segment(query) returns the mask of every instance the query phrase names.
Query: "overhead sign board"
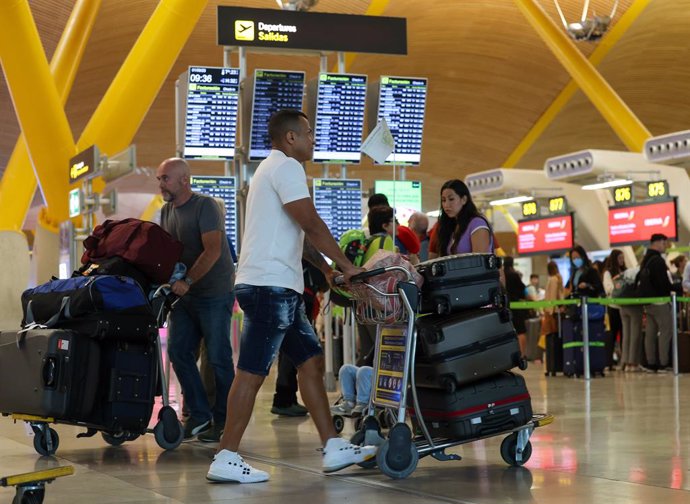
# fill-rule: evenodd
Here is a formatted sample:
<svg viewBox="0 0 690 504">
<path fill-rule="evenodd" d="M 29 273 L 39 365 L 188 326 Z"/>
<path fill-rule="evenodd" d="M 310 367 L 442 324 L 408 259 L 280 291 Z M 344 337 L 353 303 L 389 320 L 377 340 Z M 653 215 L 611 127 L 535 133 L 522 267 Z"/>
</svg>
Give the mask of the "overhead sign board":
<svg viewBox="0 0 690 504">
<path fill-rule="evenodd" d="M 87 178 L 92 178 L 98 174 L 100 161 L 100 153 L 98 148 L 94 145 L 93 145 L 70 159 L 69 166 L 69 183 L 71 184 L 79 180 Z"/>
<path fill-rule="evenodd" d="M 259 9 L 225 6 L 218 6 L 217 15 L 217 40 L 219 45 L 323 51 L 333 51 L 407 55 L 406 18 L 292 11 L 273 9 Z"/>
<path fill-rule="evenodd" d="M 662 202 L 653 202 L 644 204 L 610 207 L 608 211 L 609 239 L 611 245 L 624 245 L 647 244 L 654 233 L 664 234 L 672 240 L 676 240 L 678 233 L 677 228 L 676 199 Z"/>
<path fill-rule="evenodd" d="M 519 255 L 528 255 L 560 252 L 571 249 L 574 241 L 573 222 L 573 218 L 572 213 L 560 216 L 537 219 L 523 220 L 518 222 L 518 240 L 517 247 Z"/>
</svg>

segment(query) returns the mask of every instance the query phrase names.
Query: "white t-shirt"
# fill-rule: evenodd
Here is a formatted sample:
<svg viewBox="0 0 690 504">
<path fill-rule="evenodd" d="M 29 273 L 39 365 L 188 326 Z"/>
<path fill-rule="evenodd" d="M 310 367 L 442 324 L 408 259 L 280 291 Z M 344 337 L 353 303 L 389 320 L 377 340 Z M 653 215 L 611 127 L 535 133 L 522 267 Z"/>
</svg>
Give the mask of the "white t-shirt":
<svg viewBox="0 0 690 504">
<path fill-rule="evenodd" d="M 272 286 L 292 289 L 300 293 L 304 291 L 303 272 L 301 262 L 303 248 L 304 232 L 283 208 L 284 204 L 310 197 L 304 168 L 294 159 L 277 150 L 272 150 L 268 157 L 260 163 L 250 184 L 247 202 L 245 228 L 235 283 L 259 286 Z"/>
</svg>

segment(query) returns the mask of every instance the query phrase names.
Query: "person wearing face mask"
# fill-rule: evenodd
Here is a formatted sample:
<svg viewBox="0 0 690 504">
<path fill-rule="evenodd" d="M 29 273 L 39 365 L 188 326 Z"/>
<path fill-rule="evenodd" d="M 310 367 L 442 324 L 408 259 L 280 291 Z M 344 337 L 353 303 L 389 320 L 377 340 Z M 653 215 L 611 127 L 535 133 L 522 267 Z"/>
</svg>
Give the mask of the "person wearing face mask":
<svg viewBox="0 0 690 504">
<path fill-rule="evenodd" d="M 647 316 L 647 324 L 644 339 L 645 354 L 647 361 L 646 372 L 668 372 L 670 368 L 670 354 L 673 326 L 674 322 L 669 302 L 645 305 L 645 312 Z M 639 297 L 668 297 L 672 291 L 682 294 L 682 287 L 678 284 L 672 284 L 670 272 L 665 260 L 665 251 L 669 248 L 670 244 L 667 236 L 656 232 L 651 237 L 649 246 L 640 266 L 640 271 L 637 276 L 637 288 Z M 657 343 L 658 345 L 658 362 L 657 359 Z"/>
<path fill-rule="evenodd" d="M 566 291 L 572 295 L 580 297 L 584 296 L 591 297 L 598 297 L 604 295 L 604 288 L 599 274 L 592 265 L 583 247 L 579 245 L 570 250 L 571 268 L 571 275 L 566 287 Z"/>
<path fill-rule="evenodd" d="M 453 179 L 444 183 L 441 189 L 441 209 L 438 222 L 430 241 L 429 248 L 429 259 L 450 255 L 465 253 L 492 253 L 494 249 L 493 233 L 487 220 L 478 210 L 465 183 L 457 179 Z"/>
</svg>

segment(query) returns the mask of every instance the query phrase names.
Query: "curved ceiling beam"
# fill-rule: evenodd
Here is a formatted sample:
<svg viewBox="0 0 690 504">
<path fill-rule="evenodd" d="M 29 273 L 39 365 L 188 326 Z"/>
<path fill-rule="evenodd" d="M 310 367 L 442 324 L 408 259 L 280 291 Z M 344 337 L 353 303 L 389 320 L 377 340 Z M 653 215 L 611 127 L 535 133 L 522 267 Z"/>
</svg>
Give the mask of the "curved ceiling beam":
<svg viewBox="0 0 690 504">
<path fill-rule="evenodd" d="M 549 17 L 535 0 L 514 0 L 519 9 L 586 95 L 629 150 L 636 152 L 641 152 L 644 146 L 644 141 L 652 135 L 587 59 L 582 54 L 563 30 Z"/>
</svg>

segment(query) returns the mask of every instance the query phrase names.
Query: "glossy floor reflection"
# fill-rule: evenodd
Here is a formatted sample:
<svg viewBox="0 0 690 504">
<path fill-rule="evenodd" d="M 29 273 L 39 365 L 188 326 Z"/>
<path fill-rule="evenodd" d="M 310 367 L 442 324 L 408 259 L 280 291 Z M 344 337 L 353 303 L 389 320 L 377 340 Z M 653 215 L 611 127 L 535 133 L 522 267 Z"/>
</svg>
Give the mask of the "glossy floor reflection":
<svg viewBox="0 0 690 504">
<path fill-rule="evenodd" d="M 309 501 L 309 504 L 356 502 L 397 503 L 448 502 L 482 504 L 505 503 L 639 503 L 662 502 L 666 504 L 690 503 L 690 375 L 651 375 L 616 372 L 589 382 L 559 377 L 546 379 L 539 364 L 525 372 L 535 412 L 547 411 L 556 415 L 556 422 L 536 431 L 532 437 L 533 455 L 524 468 L 508 468 L 499 456 L 500 437 L 456 447 L 453 451 L 464 456 L 460 462 L 440 462 L 426 456 L 409 479 L 394 481 L 376 471 L 350 468 L 330 476 L 321 475 L 317 436 L 310 420 L 279 418 L 269 413 L 272 388 L 267 384 L 259 400 L 242 449 L 247 460 L 271 474 L 269 483 L 249 485 L 209 484 L 203 479 L 215 447 L 196 442 L 186 443 L 174 452 L 162 452 L 150 435 L 117 448 L 108 446 L 99 438 L 75 439 L 76 428 L 57 426 L 61 439 L 56 458 L 38 457 L 23 425 L 0 418 L 0 476 L 60 465 L 74 464 L 76 475 L 59 479 L 47 487 L 45 502 L 78 504 L 141 503 L 256 503 Z M 0 503 L 11 502 L 14 490 L 0 488 Z M 345 436 L 352 433 L 352 424 L 346 424 Z"/>
</svg>

